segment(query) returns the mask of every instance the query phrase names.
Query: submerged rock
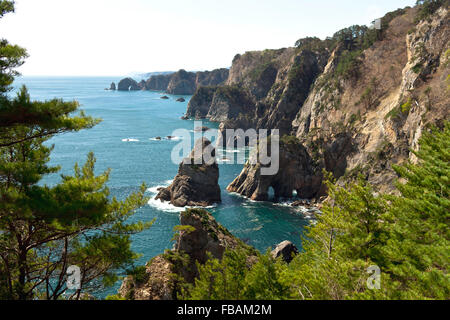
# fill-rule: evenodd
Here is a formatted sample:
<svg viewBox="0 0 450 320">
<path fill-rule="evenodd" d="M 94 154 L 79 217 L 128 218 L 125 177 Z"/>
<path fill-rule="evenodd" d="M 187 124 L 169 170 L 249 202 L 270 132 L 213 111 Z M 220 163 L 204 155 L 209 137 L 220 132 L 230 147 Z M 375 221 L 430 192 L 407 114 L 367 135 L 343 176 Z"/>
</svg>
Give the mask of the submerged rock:
<svg viewBox="0 0 450 320">
<path fill-rule="evenodd" d="M 167 96 L 162 96 L 161 99 L 162 99 L 166 100 L 170 98 Z"/>
<path fill-rule="evenodd" d="M 185 159 L 180 165 L 178 173 L 173 182 L 169 187 L 164 189 L 159 192 L 156 198 L 162 201 L 168 201 L 175 206 L 179 207 L 192 206 L 200 206 L 204 207 L 221 202 L 221 191 L 218 183 L 219 175 L 219 168 L 216 162 L 215 155 L 215 150 L 208 139 L 202 138 L 197 141 L 189 157 Z"/>
<path fill-rule="evenodd" d="M 180 102 L 185 102 L 186 100 L 185 99 L 181 97 L 182 98 L 179 98 L 175 101 Z"/>
<path fill-rule="evenodd" d="M 299 253 L 298 249 L 297 248 L 292 242 L 288 241 L 284 241 L 278 245 L 277 246 L 271 253 L 272 257 L 276 259 L 281 257 L 286 263 L 290 263 L 293 259 L 293 257 Z"/>
</svg>

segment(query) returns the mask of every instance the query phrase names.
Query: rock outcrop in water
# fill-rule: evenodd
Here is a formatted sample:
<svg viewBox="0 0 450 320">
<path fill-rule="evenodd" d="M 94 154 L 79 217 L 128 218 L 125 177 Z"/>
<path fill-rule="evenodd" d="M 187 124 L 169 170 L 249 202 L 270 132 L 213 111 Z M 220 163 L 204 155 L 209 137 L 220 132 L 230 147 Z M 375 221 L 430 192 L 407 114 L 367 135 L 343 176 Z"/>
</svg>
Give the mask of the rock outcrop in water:
<svg viewBox="0 0 450 320">
<path fill-rule="evenodd" d="M 275 199 L 284 198 L 292 198 L 294 190 L 300 198 L 310 198 L 317 197 L 323 193 L 322 180 L 322 174 L 320 170 L 314 167 L 312 160 L 306 149 L 297 139 L 292 137 L 291 139 L 281 139 L 279 146 L 279 169 L 275 175 L 263 175 L 261 169 L 270 165 L 263 165 L 259 161 L 253 160 L 257 155 L 255 149 L 242 172 L 226 189 L 230 192 L 236 192 L 253 200 L 260 201 L 265 201 L 269 200 L 269 189 L 273 188 Z M 271 154 L 265 149 L 270 148 L 270 142 L 261 141 L 257 149 L 262 150 L 263 154 Z"/>
<path fill-rule="evenodd" d="M 222 259 L 225 250 L 232 250 L 241 249 L 246 251 L 249 261 L 256 258 L 257 251 L 235 237 L 225 228 L 216 222 L 210 213 L 201 209 L 189 209 L 180 214 L 180 223 L 181 227 L 174 248 L 152 259 L 139 274 L 131 275 L 125 278 L 119 291 L 121 297 L 132 300 L 170 300 L 175 299 L 178 291 L 178 282 L 181 280 L 192 284 L 198 275 L 196 263 L 204 264 L 207 260 L 207 253 L 211 254 L 214 258 Z"/>
<path fill-rule="evenodd" d="M 141 88 L 139 84 L 134 80 L 131 78 L 124 78 L 126 79 L 122 79 L 118 84 L 118 86 L 117 90 L 120 91 L 136 91 L 141 90 Z"/>
<path fill-rule="evenodd" d="M 161 189 L 155 200 L 168 201 L 175 206 L 179 207 L 192 206 L 199 206 L 206 207 L 221 202 L 221 191 L 218 183 L 219 175 L 219 168 L 216 162 L 215 155 L 215 150 L 208 139 L 202 138 L 197 141 L 189 157 L 184 160 L 180 165 L 177 176 L 169 187 Z"/>
<path fill-rule="evenodd" d="M 110 86 L 110 89 L 108 90 L 115 91 L 116 89 L 116 85 L 113 81 Z"/>
</svg>

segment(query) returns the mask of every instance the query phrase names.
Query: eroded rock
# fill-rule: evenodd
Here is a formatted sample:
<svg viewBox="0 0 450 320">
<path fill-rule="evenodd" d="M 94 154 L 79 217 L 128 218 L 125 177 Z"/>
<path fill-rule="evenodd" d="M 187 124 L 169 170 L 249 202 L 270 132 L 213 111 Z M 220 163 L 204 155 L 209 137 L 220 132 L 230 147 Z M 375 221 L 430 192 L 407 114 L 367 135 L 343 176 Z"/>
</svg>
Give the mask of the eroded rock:
<svg viewBox="0 0 450 320">
<path fill-rule="evenodd" d="M 180 165 L 178 173 L 173 182 L 169 187 L 164 189 L 159 192 L 156 198 L 162 201 L 168 201 L 175 206 L 179 207 L 192 206 L 200 206 L 204 207 L 221 202 L 221 191 L 218 183 L 219 175 L 219 168 L 215 160 L 215 150 L 208 139 L 202 138 L 197 141 L 189 157 L 185 159 Z"/>
</svg>

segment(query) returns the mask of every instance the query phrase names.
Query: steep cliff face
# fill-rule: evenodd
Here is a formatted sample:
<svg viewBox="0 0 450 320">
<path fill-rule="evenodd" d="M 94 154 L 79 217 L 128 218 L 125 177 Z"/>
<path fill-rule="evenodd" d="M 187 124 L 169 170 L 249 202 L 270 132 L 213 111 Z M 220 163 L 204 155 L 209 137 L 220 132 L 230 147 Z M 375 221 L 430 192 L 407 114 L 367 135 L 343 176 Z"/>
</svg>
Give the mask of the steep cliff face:
<svg viewBox="0 0 450 320">
<path fill-rule="evenodd" d="M 213 100 L 217 87 L 205 86 L 200 86 L 197 90 L 189 102 L 186 113 L 186 118 L 194 118 L 197 120 L 206 118 Z"/>
<path fill-rule="evenodd" d="M 285 138 L 280 140 L 279 159 L 279 169 L 277 173 L 273 175 L 264 175 L 260 172 L 262 168 L 267 166 L 253 159 L 257 156 L 255 151 L 251 156 L 251 159 L 246 165 L 242 172 L 226 189 L 230 192 L 236 192 L 256 201 L 265 201 L 269 200 L 269 187 L 273 188 L 275 199 L 284 198 L 292 198 L 294 190 L 300 198 L 309 198 L 318 197 L 323 194 L 322 181 L 322 175 L 321 171 L 314 167 L 313 162 L 305 147 L 295 138 Z M 270 147 L 270 143 L 262 142 L 258 149 L 262 149 L 263 154 L 270 154 L 266 149 Z"/>
<path fill-rule="evenodd" d="M 450 25 L 448 3 L 440 8 L 418 22 L 417 18 L 420 7 L 408 8 L 389 13 L 382 19 L 382 30 L 376 30 L 357 26 L 342 30 L 331 38 L 323 41 L 315 38 L 302 39 L 298 48 L 251 52 L 235 56 L 226 85 L 220 88 L 238 87 L 239 91 L 216 100 L 218 89 L 211 91 L 198 109 L 196 104 L 191 104 L 192 115 L 220 122 L 220 130 L 223 134 L 226 129 L 243 129 L 256 128 L 279 129 L 282 135 L 295 135 L 306 153 L 300 158 L 309 160 L 316 173 L 324 169 L 331 172 L 342 181 L 350 180 L 361 174 L 382 191 L 389 192 L 396 177 L 391 165 L 408 159 L 415 160 L 410 148 L 415 149 L 422 132 L 430 125 L 441 125 L 449 116 Z M 275 187 L 280 180 L 279 194 L 291 192 L 296 186 L 284 178 L 292 167 L 288 165 L 280 167 L 281 172 L 271 178 L 259 176 L 257 168 L 247 165 L 240 176 L 230 186 L 228 190 L 238 192 L 254 199 L 265 199 L 267 186 Z M 302 197 L 316 196 L 318 182 L 309 193 L 301 192 Z M 220 146 L 228 141 L 219 138 Z M 299 175 L 295 180 L 304 181 Z"/>
<path fill-rule="evenodd" d="M 146 82 L 145 86 L 146 90 L 165 91 L 167 88 L 171 79 L 172 75 L 173 74 L 169 74 L 167 75 L 154 75 L 149 78 Z"/>
<path fill-rule="evenodd" d="M 216 69 L 212 71 L 197 72 L 196 74 L 196 78 L 195 82 L 196 88 L 198 88 L 202 86 L 217 86 L 223 84 L 228 78 L 229 73 L 229 69 L 223 68 L 219 69 Z"/>
<path fill-rule="evenodd" d="M 254 103 L 246 90 L 244 90 L 237 86 L 223 86 L 216 89 L 206 118 L 218 122 L 236 118 L 241 114 L 247 114 L 253 111 Z"/>
<path fill-rule="evenodd" d="M 196 78 L 196 74 L 189 72 L 184 71 L 186 70 L 181 70 L 173 74 L 167 87 L 166 92 L 170 94 L 182 95 L 186 95 L 193 94 L 196 88 L 195 82 Z"/>
<path fill-rule="evenodd" d="M 236 238 L 225 228 L 216 222 L 210 213 L 204 210 L 196 209 L 190 209 L 180 214 L 180 230 L 176 237 L 176 242 L 172 250 L 168 250 L 163 254 L 151 259 L 140 273 L 129 276 L 125 278 L 119 291 L 119 296 L 132 300 L 169 300 L 176 299 L 179 288 L 179 281 L 193 283 L 198 274 L 196 263 L 204 264 L 209 254 L 218 259 L 222 259 L 225 250 L 233 250 L 240 249 L 245 250 L 250 259 L 257 255 L 256 250 Z"/>
<path fill-rule="evenodd" d="M 408 9 L 390 22 L 381 41 L 377 41 L 360 56 L 356 76 L 344 78 L 338 76 L 339 59 L 343 57 L 338 47 L 330 59 L 324 73 L 319 78 L 293 123 L 296 135 L 307 147 L 309 152 L 315 153 L 315 160 L 322 163 L 322 166 L 344 180 L 361 173 L 367 177 L 371 183 L 379 186 L 381 191 L 390 191 L 395 174 L 391 169 L 392 164 L 415 158 L 409 149 L 415 149 L 423 130 L 430 124 L 438 124 L 449 116 L 450 103 L 446 81 L 449 72 L 448 55 L 450 33 L 448 9 L 441 8 L 428 19 L 415 24 L 415 18 L 418 8 Z"/>
<path fill-rule="evenodd" d="M 209 102 L 209 111 L 205 114 L 206 103 L 202 103 L 199 115 L 211 121 L 223 122 L 228 121 L 227 127 L 238 127 L 230 122 L 240 117 L 245 117 L 253 120 L 252 128 L 266 128 L 279 129 L 283 134 L 290 133 L 292 121 L 298 111 L 298 106 L 302 104 L 309 92 L 310 87 L 325 66 L 329 53 L 326 49 L 319 51 L 305 50 L 294 48 L 285 49 L 248 52 L 243 55 L 237 55 L 234 59 L 226 84 L 215 91 L 212 98 L 201 99 L 205 102 Z M 194 95 L 187 114 L 188 117 L 195 117 L 197 109 L 197 95 L 203 95 L 204 92 L 197 91 Z"/>
</svg>

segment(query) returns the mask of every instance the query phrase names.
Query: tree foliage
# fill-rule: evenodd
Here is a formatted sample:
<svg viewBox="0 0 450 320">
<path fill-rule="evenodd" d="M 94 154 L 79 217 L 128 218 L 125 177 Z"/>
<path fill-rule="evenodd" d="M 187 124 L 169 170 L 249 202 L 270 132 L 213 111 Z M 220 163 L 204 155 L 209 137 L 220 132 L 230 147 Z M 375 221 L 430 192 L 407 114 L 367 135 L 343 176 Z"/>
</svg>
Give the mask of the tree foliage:
<svg viewBox="0 0 450 320">
<path fill-rule="evenodd" d="M 83 298 L 84 293 L 115 283 L 118 270 L 131 266 L 138 255 L 131 250 L 131 235 L 149 227 L 152 222 L 126 222 L 146 200 L 144 193 L 146 188 L 143 184 L 139 190 L 121 202 L 111 196 L 106 186 L 109 176 L 109 170 L 98 176 L 94 174 L 95 157 L 91 152 L 83 166 L 75 166 L 73 176 L 62 175 L 60 183 L 53 186 L 42 185 L 41 181 L 46 175 L 58 173 L 59 169 L 48 164 L 53 147 L 49 147 L 47 141 L 55 135 L 93 127 L 100 121 L 87 116 L 80 110 L 77 101 L 68 102 L 58 99 L 43 102 L 32 101 L 24 86 L 13 99 L 8 96 L 14 77 L 19 74 L 15 69 L 22 64 L 27 55 L 24 49 L 1 40 L 0 45 L 0 299 L 42 299 Z M 67 273 L 71 266 L 77 266 L 80 271 L 80 287 L 74 291 L 67 290 Z M 0 19 L 6 13 L 14 11 L 14 2 L 0 0 Z"/>
</svg>

